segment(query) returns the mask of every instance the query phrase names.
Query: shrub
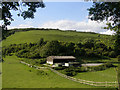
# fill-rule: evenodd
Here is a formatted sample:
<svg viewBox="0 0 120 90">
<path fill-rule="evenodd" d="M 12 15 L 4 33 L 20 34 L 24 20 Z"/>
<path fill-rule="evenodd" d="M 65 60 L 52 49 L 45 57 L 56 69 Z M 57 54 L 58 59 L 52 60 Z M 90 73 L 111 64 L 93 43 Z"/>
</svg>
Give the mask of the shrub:
<svg viewBox="0 0 120 90">
<path fill-rule="evenodd" d="M 116 53 L 113 51 L 112 50 L 109 54 L 109 57 L 115 58 L 116 57 Z"/>
<path fill-rule="evenodd" d="M 107 68 L 113 67 L 115 66 L 111 63 L 110 62 L 103 64 L 106 65 Z"/>
<path fill-rule="evenodd" d="M 75 76 L 77 73 L 74 71 L 70 72 L 64 72 L 64 74 L 66 74 L 68 76 Z"/>
<path fill-rule="evenodd" d="M 62 70 L 66 68 L 67 67 L 54 67 L 55 70 Z"/>
<path fill-rule="evenodd" d="M 118 55 L 117 58 L 118 58 L 118 62 L 120 62 L 120 55 Z"/>
</svg>

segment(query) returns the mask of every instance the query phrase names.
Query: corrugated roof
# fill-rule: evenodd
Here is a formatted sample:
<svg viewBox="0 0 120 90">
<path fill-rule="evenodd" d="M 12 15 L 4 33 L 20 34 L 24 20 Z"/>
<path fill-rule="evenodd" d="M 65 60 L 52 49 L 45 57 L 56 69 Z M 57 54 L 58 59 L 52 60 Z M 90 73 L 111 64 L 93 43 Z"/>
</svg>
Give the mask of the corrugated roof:
<svg viewBox="0 0 120 90">
<path fill-rule="evenodd" d="M 73 56 L 49 56 L 50 58 L 55 59 L 77 59 Z"/>
</svg>

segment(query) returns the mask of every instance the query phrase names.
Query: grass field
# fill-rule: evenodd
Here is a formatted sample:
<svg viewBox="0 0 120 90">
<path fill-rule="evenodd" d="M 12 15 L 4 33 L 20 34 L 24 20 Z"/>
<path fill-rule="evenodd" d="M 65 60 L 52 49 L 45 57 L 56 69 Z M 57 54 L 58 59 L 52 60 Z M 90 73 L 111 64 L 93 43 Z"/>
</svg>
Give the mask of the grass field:
<svg viewBox="0 0 120 90">
<path fill-rule="evenodd" d="M 53 30 L 30 30 L 32 31 L 17 32 L 14 34 L 6 38 L 8 39 L 4 40 L 3 39 L 2 45 L 3 43 L 3 46 L 11 44 L 18 44 L 22 43 L 37 42 L 39 40 L 41 39 L 39 38 L 44 38 L 44 39 L 49 41 L 54 40 L 58 40 L 68 42 L 76 42 L 74 43 L 80 42 L 86 38 L 99 39 L 100 39 L 108 45 L 112 45 L 112 42 L 110 41 L 112 38 L 112 36 L 104 35 L 100 35 L 100 37 L 98 37 L 98 34 L 92 34 L 88 33 L 76 32 L 63 31 Z"/>
<path fill-rule="evenodd" d="M 2 74 L 0 74 L 0 90 L 1 90 L 2 86 Z M 0 63 L 0 72 L 2 72 L 2 63 Z"/>
<path fill-rule="evenodd" d="M 2 80 L 3 80 L 2 82 L 3 88 L 95 88 L 95 87 L 87 85 L 82 84 L 68 80 L 64 78 L 59 76 L 52 72 L 48 70 L 44 70 L 44 71 L 49 74 L 47 76 L 43 75 L 37 75 L 36 73 L 36 69 L 32 68 L 31 68 L 20 63 L 19 62 L 18 58 L 14 56 L 8 56 L 4 59 L 5 61 L 2 66 L 3 66 L 3 75 Z M 31 73 L 30 71 L 31 69 Z"/>
<path fill-rule="evenodd" d="M 86 80 L 90 81 L 101 82 L 106 82 L 104 81 L 112 82 L 117 81 L 117 74 L 115 70 L 115 68 L 110 68 L 102 71 L 92 72 L 87 72 L 79 73 L 75 76 L 74 77 Z"/>
<path fill-rule="evenodd" d="M 49 75 L 45 76 L 47 75 L 38 75 L 36 74 L 37 70 L 33 68 L 31 68 L 27 66 L 20 63 L 19 62 L 18 58 L 14 56 L 8 56 L 4 59 L 5 61 L 2 66 L 3 66 L 3 70 L 2 85 L 3 88 L 101 88 L 99 87 L 95 87 L 87 85 L 82 84 L 68 80 L 62 77 L 61 77 L 47 69 L 44 69 L 44 73 L 45 72 Z M 95 79 L 95 77 L 97 78 L 94 80 L 97 80 L 98 77 L 96 77 L 97 75 L 103 75 L 99 72 L 96 73 L 93 74 L 95 75 L 90 75 L 90 73 L 82 73 L 77 75 L 76 78 L 78 78 L 82 76 L 83 80 L 84 78 L 90 80 L 91 80 L 90 78 L 94 76 Z M 113 79 L 109 81 L 113 81 L 116 80 L 114 75 L 113 74 L 114 72 L 114 71 L 113 67 L 112 69 L 109 69 L 105 71 L 103 71 L 104 75 L 107 75 L 112 74 L 112 75 L 111 75 L 108 77 L 107 78 L 108 81 L 111 77 L 113 75 L 113 77 Z M 102 76 L 99 78 L 103 78 L 103 76 Z M 88 75 L 87 77 L 85 76 Z M 31 69 L 31 73 L 30 71 Z"/>
</svg>

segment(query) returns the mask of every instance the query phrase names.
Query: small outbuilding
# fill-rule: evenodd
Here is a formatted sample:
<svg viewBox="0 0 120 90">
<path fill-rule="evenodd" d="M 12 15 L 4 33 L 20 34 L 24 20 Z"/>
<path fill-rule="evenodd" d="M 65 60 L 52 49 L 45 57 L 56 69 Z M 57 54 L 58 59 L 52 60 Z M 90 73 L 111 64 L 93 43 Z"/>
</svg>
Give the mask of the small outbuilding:
<svg viewBox="0 0 120 90">
<path fill-rule="evenodd" d="M 73 56 L 50 56 L 48 57 L 47 58 L 47 63 L 50 64 L 57 66 L 69 66 L 73 64 L 75 63 L 76 62 L 76 58 Z M 74 62 L 74 63 L 73 63 L 73 62 Z"/>
</svg>

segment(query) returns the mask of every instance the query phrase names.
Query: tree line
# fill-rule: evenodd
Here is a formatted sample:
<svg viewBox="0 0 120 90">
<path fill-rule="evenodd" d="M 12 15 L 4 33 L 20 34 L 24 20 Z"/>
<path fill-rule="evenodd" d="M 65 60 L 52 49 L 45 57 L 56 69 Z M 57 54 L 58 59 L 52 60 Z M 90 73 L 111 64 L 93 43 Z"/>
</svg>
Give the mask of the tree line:
<svg viewBox="0 0 120 90">
<path fill-rule="evenodd" d="M 5 57 L 7 55 L 11 55 L 15 54 L 17 57 L 24 58 L 36 59 L 39 58 L 39 59 L 42 58 L 46 58 L 46 57 L 54 55 L 55 56 L 72 56 L 70 55 L 77 57 L 93 57 L 100 58 L 107 57 L 111 57 L 113 58 L 117 56 L 117 54 L 116 54 L 114 49 L 109 46 L 106 46 L 103 42 L 99 40 L 95 40 L 88 38 L 87 38 L 83 41 L 78 43 L 68 42 L 64 42 L 56 40 L 52 41 L 45 41 L 42 37 L 38 42 L 34 43 L 28 43 L 16 44 L 12 44 L 8 46 L 4 46 L 2 52 L 3 57 Z"/>
</svg>

